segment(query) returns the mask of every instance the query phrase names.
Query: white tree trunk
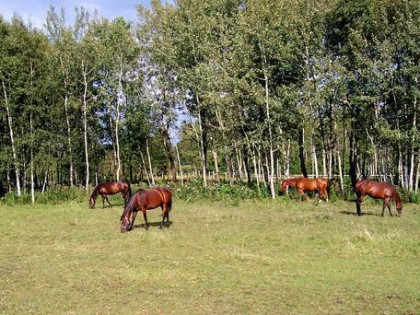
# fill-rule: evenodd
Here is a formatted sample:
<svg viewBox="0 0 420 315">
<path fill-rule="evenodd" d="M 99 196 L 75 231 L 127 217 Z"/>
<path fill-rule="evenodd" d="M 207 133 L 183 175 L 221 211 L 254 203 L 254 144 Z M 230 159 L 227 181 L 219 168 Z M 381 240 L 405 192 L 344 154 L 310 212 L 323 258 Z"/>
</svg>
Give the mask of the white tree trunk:
<svg viewBox="0 0 420 315">
<path fill-rule="evenodd" d="M 48 166 L 47 169 L 45 172 L 44 180 L 42 188 L 42 192 L 40 193 L 44 194 L 48 180 L 49 173 Z"/>
<path fill-rule="evenodd" d="M 73 177 L 73 171 L 74 173 L 73 167 L 72 150 L 71 137 L 71 133 L 70 120 L 68 114 L 68 97 L 66 93 L 65 97 L 64 102 L 66 121 L 67 127 L 67 132 L 69 151 L 69 155 L 70 161 L 69 159 L 70 165 L 70 175 L 69 173 L 70 179 L 70 186 L 72 187 L 74 186 Z"/>
<path fill-rule="evenodd" d="M 30 143 L 30 178 L 31 184 L 30 182 L 31 188 L 31 201 L 33 205 L 35 203 L 35 199 L 34 186 L 35 186 L 34 181 L 34 168 L 33 161 L 34 157 L 33 154 L 34 140 L 33 119 L 32 107 L 33 105 L 32 99 L 31 98 L 30 107 L 31 105 L 30 112 L 30 134 L 31 138 Z M 34 73 L 33 68 L 31 63 L 31 92 L 33 87 L 33 83 L 32 79 Z"/>
<path fill-rule="evenodd" d="M 284 172 L 285 178 L 289 178 L 290 176 L 290 149 L 291 145 L 290 140 L 289 138 L 287 144 L 284 154 L 285 158 L 285 168 Z"/>
<path fill-rule="evenodd" d="M 83 101 L 83 114 L 84 138 L 85 160 L 86 168 L 85 189 L 88 190 L 89 186 L 89 160 L 88 145 L 88 141 L 87 120 L 87 94 L 88 88 L 87 75 L 86 70 L 84 66 L 84 61 L 82 61 L 83 81 L 84 86 Z"/>
<path fill-rule="evenodd" d="M 141 150 L 139 150 L 140 152 L 140 154 L 143 166 L 146 176 L 148 182 L 148 186 L 151 187 L 151 183 L 148 170 L 147 170 L 145 162 L 143 155 L 143 152 L 142 154 Z"/>
<path fill-rule="evenodd" d="M 179 151 L 178 146 L 175 142 L 175 146 L 177 154 L 178 165 L 180 173 L 181 184 L 182 186 L 184 182 L 182 166 L 180 158 L 180 154 Z M 219 174 L 217 166 L 217 162 L 216 161 L 216 166 L 217 176 L 219 176 Z"/>
<path fill-rule="evenodd" d="M 119 72 L 118 81 L 118 88 L 116 116 L 116 129 L 115 127 L 116 143 L 117 166 L 116 177 L 117 181 L 121 180 L 120 179 L 121 162 L 120 157 L 119 133 L 120 112 L 120 108 L 121 106 L 124 102 L 124 98 L 122 82 L 122 71 Z"/>
<path fill-rule="evenodd" d="M 273 143 L 272 128 L 270 120 L 269 96 L 268 83 L 268 76 L 267 71 L 265 65 L 266 65 L 265 54 L 264 56 L 264 70 L 265 92 L 266 115 L 267 118 L 266 121 L 268 127 L 269 133 L 269 142 L 270 160 L 269 179 L 270 190 L 272 199 L 275 199 L 276 195 L 275 193 L 274 180 L 274 158 Z"/>
<path fill-rule="evenodd" d="M 313 145 L 312 148 L 313 164 L 314 164 L 315 176 L 317 178 L 319 177 L 318 164 L 317 158 L 315 145 Z"/>
<path fill-rule="evenodd" d="M 326 178 L 327 175 L 326 159 L 326 153 L 325 148 L 323 148 L 322 153 L 323 170 L 323 173 Z"/>
<path fill-rule="evenodd" d="M 6 177 L 8 189 L 9 194 L 12 190 L 11 184 L 11 180 L 9 170 L 9 168 L 6 173 Z"/>
<path fill-rule="evenodd" d="M 33 205 L 35 203 L 35 199 L 34 186 L 35 186 L 34 181 L 34 171 L 33 158 L 34 160 L 33 153 L 33 147 L 34 143 L 33 138 L 33 127 L 32 112 L 30 115 L 30 126 L 31 140 L 30 159 L 30 171 L 31 189 L 31 201 Z"/>
<path fill-rule="evenodd" d="M 344 192 L 344 183 L 343 174 L 341 158 L 340 154 L 340 150 L 338 149 L 336 152 L 338 161 L 339 175 L 340 186 L 341 192 Z"/>
<path fill-rule="evenodd" d="M 74 184 L 73 179 L 73 171 L 74 173 L 73 166 L 72 152 L 71 135 L 71 130 L 70 121 L 68 113 L 68 90 L 67 75 L 67 71 L 63 81 L 64 87 L 64 94 L 65 92 L 64 101 L 64 105 L 66 120 L 67 130 L 67 134 L 69 150 L 69 164 L 70 162 L 69 177 L 70 184 L 71 188 Z M 63 59 L 60 57 L 61 68 L 66 70 Z"/>
<path fill-rule="evenodd" d="M 151 180 L 153 186 L 155 186 L 155 181 L 153 171 L 151 160 L 149 149 L 148 140 L 146 140 L 146 149 L 148 160 L 149 167 Z"/>
<path fill-rule="evenodd" d="M 204 136 L 203 131 L 202 120 L 200 110 L 198 110 L 198 119 L 200 135 L 199 139 L 200 141 L 200 153 L 202 162 L 202 166 L 203 186 L 206 187 L 207 187 L 207 179 L 206 160 L 204 146 Z"/>
<path fill-rule="evenodd" d="M 18 196 L 22 195 L 21 194 L 20 177 L 20 171 L 17 159 L 17 157 L 14 140 L 13 125 L 13 120 L 10 111 L 7 92 L 6 87 L 3 81 L 2 80 L 2 84 L 6 109 L 8 120 L 9 130 L 11 142 L 12 153 L 13 161 L 15 168 L 16 184 L 16 188 Z"/>
<path fill-rule="evenodd" d="M 214 162 L 215 172 L 216 181 L 219 182 L 220 182 L 219 170 L 218 163 L 218 155 L 217 150 L 212 150 L 213 158 Z"/>
<path fill-rule="evenodd" d="M 258 168 L 256 158 L 255 151 L 253 150 L 251 150 L 252 158 L 254 169 L 254 175 L 256 179 L 258 191 L 260 192 L 260 183 L 259 179 Z"/>
<path fill-rule="evenodd" d="M 420 172 L 420 157 L 417 165 L 417 170 L 415 182 L 415 192 L 418 193 L 419 184 Z"/>
<path fill-rule="evenodd" d="M 410 168 L 409 179 L 408 177 L 409 187 L 409 191 L 413 191 L 415 187 L 414 179 L 415 163 L 415 147 L 416 141 L 417 121 L 417 100 L 415 100 L 414 103 L 414 113 L 412 125 L 413 135 L 412 134 L 411 149 Z"/>
</svg>

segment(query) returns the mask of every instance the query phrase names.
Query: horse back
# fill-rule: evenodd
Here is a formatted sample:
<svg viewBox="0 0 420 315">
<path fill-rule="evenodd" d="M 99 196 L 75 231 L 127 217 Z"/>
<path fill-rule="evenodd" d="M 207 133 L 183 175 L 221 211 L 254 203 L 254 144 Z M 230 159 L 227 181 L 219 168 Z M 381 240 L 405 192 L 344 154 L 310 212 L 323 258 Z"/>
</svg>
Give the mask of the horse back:
<svg viewBox="0 0 420 315">
<path fill-rule="evenodd" d="M 315 179 L 316 181 L 318 186 L 318 190 L 319 189 L 325 190 L 328 186 L 328 180 L 324 178 L 317 178 Z"/>
<path fill-rule="evenodd" d="M 366 193 L 366 189 L 368 185 L 368 180 L 360 180 L 362 181 L 358 181 L 355 185 L 355 191 L 357 195 L 361 194 Z"/>
<path fill-rule="evenodd" d="M 368 180 L 364 180 L 357 182 L 355 187 L 357 195 L 364 194 L 369 195 L 370 197 L 378 199 L 391 198 L 392 198 L 397 194 L 394 186 L 388 183 Z"/>
<path fill-rule="evenodd" d="M 105 182 L 98 185 L 98 190 L 99 194 L 104 195 L 112 195 L 117 193 L 120 192 L 120 186 L 118 182 Z"/>
<path fill-rule="evenodd" d="M 388 183 L 380 182 L 371 182 L 368 192 L 370 196 L 378 198 L 392 198 L 396 195 L 396 190 L 394 186 Z"/>
<path fill-rule="evenodd" d="M 309 191 L 315 190 L 318 188 L 317 181 L 316 179 L 309 179 L 305 177 L 300 177 L 298 179 L 296 187 L 299 189 L 306 190 L 311 190 Z"/>
<path fill-rule="evenodd" d="M 172 202 L 172 196 L 171 192 L 167 189 L 163 187 L 156 187 L 154 188 L 153 188 L 143 192 L 141 196 L 141 207 L 149 210 L 152 209 L 156 208 L 160 206 L 170 206 Z"/>
</svg>

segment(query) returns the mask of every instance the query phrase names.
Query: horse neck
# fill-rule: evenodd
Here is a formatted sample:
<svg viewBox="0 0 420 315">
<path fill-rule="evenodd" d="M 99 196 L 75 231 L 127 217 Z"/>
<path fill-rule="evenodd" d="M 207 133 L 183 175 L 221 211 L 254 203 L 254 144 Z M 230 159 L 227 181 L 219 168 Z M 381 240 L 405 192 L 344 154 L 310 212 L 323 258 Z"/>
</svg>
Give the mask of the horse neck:
<svg viewBox="0 0 420 315">
<path fill-rule="evenodd" d="M 136 195 L 133 195 L 130 199 L 126 206 L 125 207 L 123 211 L 123 213 L 121 217 L 121 221 L 124 217 L 125 218 L 128 220 L 134 208 L 135 204 Z"/>
<path fill-rule="evenodd" d="M 293 188 L 294 179 L 285 179 L 282 184 L 282 191 L 284 191 L 290 186 L 292 186 Z"/>
<path fill-rule="evenodd" d="M 395 201 L 398 207 L 399 204 L 400 206 L 402 201 L 397 191 L 395 191 L 394 198 Z"/>
<path fill-rule="evenodd" d="M 96 198 L 98 194 L 98 189 L 96 186 L 91 194 L 91 197 L 90 198 L 96 199 Z"/>
</svg>

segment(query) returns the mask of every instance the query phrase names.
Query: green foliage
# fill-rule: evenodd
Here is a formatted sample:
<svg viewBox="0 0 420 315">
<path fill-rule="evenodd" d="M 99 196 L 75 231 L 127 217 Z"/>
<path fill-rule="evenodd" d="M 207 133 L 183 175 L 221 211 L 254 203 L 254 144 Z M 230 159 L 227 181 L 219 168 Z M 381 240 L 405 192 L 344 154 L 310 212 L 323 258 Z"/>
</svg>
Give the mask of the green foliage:
<svg viewBox="0 0 420 315">
<path fill-rule="evenodd" d="M 258 192 L 257 187 L 250 187 L 245 184 L 237 184 L 231 185 L 225 182 L 217 183 L 212 183 L 204 188 L 201 180 L 194 180 L 182 185 L 177 186 L 174 190 L 175 197 L 187 201 L 194 201 L 202 199 L 210 199 L 216 201 L 223 201 L 247 199 L 255 199 L 269 197 L 269 189 L 263 185 Z"/>
<path fill-rule="evenodd" d="M 40 193 L 36 194 L 36 201 L 42 204 L 58 204 L 64 201 L 76 201 L 80 202 L 84 201 L 88 199 L 88 195 L 85 189 L 81 187 L 76 187 L 72 188 L 64 186 L 57 186 L 48 190 L 43 194 Z"/>
<path fill-rule="evenodd" d="M 420 193 L 410 192 L 408 196 L 408 201 L 411 203 L 420 204 Z"/>
<path fill-rule="evenodd" d="M 20 196 L 19 196 L 14 192 L 7 192 L 4 197 L 0 199 L 0 202 L 8 205 L 23 204 L 27 204 L 31 202 L 31 198 L 29 194 L 25 193 Z"/>
<path fill-rule="evenodd" d="M 80 187 L 54 186 L 45 191 L 43 194 L 40 192 L 35 192 L 35 202 L 38 204 L 59 204 L 66 201 L 74 201 L 81 202 L 86 201 L 89 197 L 84 188 Z M 20 196 L 17 195 L 16 192 L 9 192 L 2 198 L 0 198 L 0 204 L 13 205 L 31 204 L 31 197 L 29 193 L 24 193 Z"/>
</svg>

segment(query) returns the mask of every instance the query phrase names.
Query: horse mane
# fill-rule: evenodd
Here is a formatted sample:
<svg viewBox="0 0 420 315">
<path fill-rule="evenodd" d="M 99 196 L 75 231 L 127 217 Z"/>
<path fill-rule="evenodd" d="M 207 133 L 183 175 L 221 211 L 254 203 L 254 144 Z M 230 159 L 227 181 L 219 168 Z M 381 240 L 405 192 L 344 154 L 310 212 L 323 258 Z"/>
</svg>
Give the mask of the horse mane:
<svg viewBox="0 0 420 315">
<path fill-rule="evenodd" d="M 399 195 L 396 189 L 395 188 L 395 192 L 394 199 L 397 204 L 401 204 L 402 202 L 402 200 Z"/>
<path fill-rule="evenodd" d="M 120 222 L 127 214 L 129 215 L 132 211 L 134 207 L 135 200 L 135 196 L 138 194 L 142 194 L 146 191 L 143 189 L 138 189 L 134 194 L 130 194 L 130 198 L 127 204 L 124 209 L 120 219 Z M 131 189 L 130 187 L 130 191 L 131 193 Z"/>
<path fill-rule="evenodd" d="M 296 184 L 296 183 L 299 179 L 299 177 L 295 177 L 297 178 L 290 178 L 283 180 L 289 185 Z"/>
</svg>

